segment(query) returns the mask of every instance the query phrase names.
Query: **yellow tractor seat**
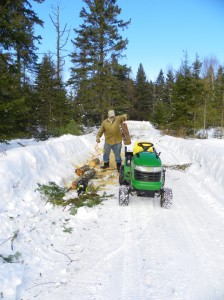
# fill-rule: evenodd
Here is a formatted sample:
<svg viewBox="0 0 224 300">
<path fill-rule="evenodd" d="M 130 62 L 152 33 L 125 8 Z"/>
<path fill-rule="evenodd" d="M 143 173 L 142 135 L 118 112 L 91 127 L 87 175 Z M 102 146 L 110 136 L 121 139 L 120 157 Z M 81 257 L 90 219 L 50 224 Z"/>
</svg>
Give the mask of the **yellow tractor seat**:
<svg viewBox="0 0 224 300">
<path fill-rule="evenodd" d="M 143 141 L 137 141 L 134 143 L 133 154 L 134 155 L 139 152 L 145 151 L 150 152 L 154 152 L 154 148 L 152 143 L 151 142 Z"/>
</svg>

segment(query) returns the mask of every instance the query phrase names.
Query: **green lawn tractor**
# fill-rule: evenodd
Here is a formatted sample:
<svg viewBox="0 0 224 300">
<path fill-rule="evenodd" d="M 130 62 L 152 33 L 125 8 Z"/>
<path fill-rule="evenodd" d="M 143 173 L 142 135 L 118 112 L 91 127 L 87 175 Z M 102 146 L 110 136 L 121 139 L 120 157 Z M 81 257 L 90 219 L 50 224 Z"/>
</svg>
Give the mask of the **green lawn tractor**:
<svg viewBox="0 0 224 300">
<path fill-rule="evenodd" d="M 160 157 L 159 158 L 160 153 L 157 153 L 155 149 L 153 144 L 149 142 L 144 142 L 139 141 L 135 142 L 133 152 L 127 151 L 127 147 L 125 147 L 125 155 L 124 164 L 120 167 L 119 182 L 120 185 L 119 190 L 119 204 L 125 206 L 129 205 L 129 196 L 132 195 L 143 196 L 152 198 L 157 197 L 160 201 L 160 206 L 166 208 L 170 208 L 172 204 L 172 189 L 164 187 L 165 181 L 165 174 Z"/>
</svg>

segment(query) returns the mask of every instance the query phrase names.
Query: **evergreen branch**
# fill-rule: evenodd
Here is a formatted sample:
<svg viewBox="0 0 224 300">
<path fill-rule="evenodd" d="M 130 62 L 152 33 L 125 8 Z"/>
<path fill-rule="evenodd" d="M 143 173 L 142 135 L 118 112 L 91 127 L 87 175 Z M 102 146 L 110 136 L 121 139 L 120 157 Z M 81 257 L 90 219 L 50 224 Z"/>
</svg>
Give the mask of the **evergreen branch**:
<svg viewBox="0 0 224 300">
<path fill-rule="evenodd" d="M 21 253 L 19 252 L 17 252 L 13 255 L 3 256 L 1 253 L 0 256 L 3 260 L 3 262 L 8 263 L 14 263 L 16 259 L 17 262 L 18 260 L 21 255 Z"/>
<path fill-rule="evenodd" d="M 1 245 L 2 245 L 8 241 L 11 240 L 11 248 L 13 251 L 13 244 L 14 240 L 18 237 L 19 230 L 18 230 L 14 232 L 13 236 L 12 236 L 8 238 L 0 244 Z"/>
<path fill-rule="evenodd" d="M 19 230 L 18 230 L 14 232 L 14 234 L 11 239 L 11 248 L 13 251 L 13 244 L 14 240 L 18 237 Z"/>
</svg>

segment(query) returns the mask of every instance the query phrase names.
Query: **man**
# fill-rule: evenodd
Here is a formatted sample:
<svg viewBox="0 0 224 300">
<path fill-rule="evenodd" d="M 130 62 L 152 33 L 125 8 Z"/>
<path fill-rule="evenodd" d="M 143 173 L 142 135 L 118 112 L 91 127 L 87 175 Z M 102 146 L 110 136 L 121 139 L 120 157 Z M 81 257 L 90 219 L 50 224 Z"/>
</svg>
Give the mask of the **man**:
<svg viewBox="0 0 224 300">
<path fill-rule="evenodd" d="M 112 150 L 115 156 L 115 158 L 117 166 L 117 170 L 120 171 L 121 161 L 122 135 L 121 136 L 120 126 L 123 121 L 127 120 L 127 114 L 116 116 L 114 110 L 109 110 L 108 113 L 108 118 L 103 121 L 99 130 L 96 137 L 96 142 L 100 144 L 100 139 L 103 134 L 104 134 L 105 140 L 104 148 L 104 152 L 103 156 L 104 164 L 101 168 L 105 169 L 110 167 L 109 166 L 109 158 L 111 150 Z"/>
</svg>

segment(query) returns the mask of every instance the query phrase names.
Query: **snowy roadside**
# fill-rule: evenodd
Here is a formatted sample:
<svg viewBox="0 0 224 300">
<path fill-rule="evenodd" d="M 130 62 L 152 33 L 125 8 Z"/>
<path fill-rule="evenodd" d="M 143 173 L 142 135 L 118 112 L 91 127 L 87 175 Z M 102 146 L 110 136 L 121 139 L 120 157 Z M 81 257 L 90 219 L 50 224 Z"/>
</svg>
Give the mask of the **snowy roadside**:
<svg viewBox="0 0 224 300">
<path fill-rule="evenodd" d="M 13 256 L 14 262 L 9 264 L 0 259 L 0 297 L 7 300 L 28 300 L 32 299 L 61 300 L 69 299 L 73 300 L 114 300 L 159 299 L 163 300 L 186 299 L 196 300 L 213 299 L 221 300 L 224 296 L 224 292 L 221 288 L 224 268 L 220 265 L 224 243 L 224 237 L 221 232 L 218 240 L 211 243 L 210 236 L 217 236 L 217 227 L 223 228 L 224 201 L 220 195 L 224 190 L 224 141 L 212 139 L 208 140 L 187 140 L 161 135 L 147 122 L 128 121 L 129 129 L 133 139 L 146 139 L 152 141 L 158 151 L 164 164 L 168 166 L 190 164 L 189 168 L 184 172 L 167 168 L 167 184 L 174 189 L 174 207 L 170 212 L 161 211 L 155 201 L 140 200 L 134 199 L 130 206 L 125 209 L 118 206 L 118 187 L 116 183 L 105 188 L 115 196 L 102 205 L 91 208 L 80 208 L 77 215 L 72 216 L 64 209 L 45 204 L 36 190 L 37 184 L 52 181 L 62 186 L 69 186 L 74 177 L 74 169 L 89 160 L 96 154 L 94 133 L 78 137 L 70 135 L 40 143 L 26 142 L 27 146 L 9 149 L 0 158 L 0 174 L 1 178 L 0 193 L 0 220 L 1 224 L 0 255 L 6 257 Z M 213 280 L 209 277 L 209 270 L 200 259 L 200 254 L 194 251 L 203 252 L 202 258 L 207 259 L 208 266 L 218 268 Z M 211 259 L 212 251 L 217 254 L 217 258 Z M 184 241 L 183 232 L 190 232 Z M 206 207 L 205 199 L 209 205 L 210 212 Z M 204 240 L 199 242 L 200 232 Z M 167 274 L 175 279 L 166 279 Z M 211 226 L 207 229 L 206 219 Z M 181 258 L 180 249 L 186 262 Z M 212 244 L 220 246 L 214 249 Z M 65 232 L 70 227 L 72 232 Z M 161 257 L 161 252 L 168 257 Z M 199 207 L 202 212 L 198 212 Z M 186 246 L 186 250 L 181 247 Z"/>
</svg>

